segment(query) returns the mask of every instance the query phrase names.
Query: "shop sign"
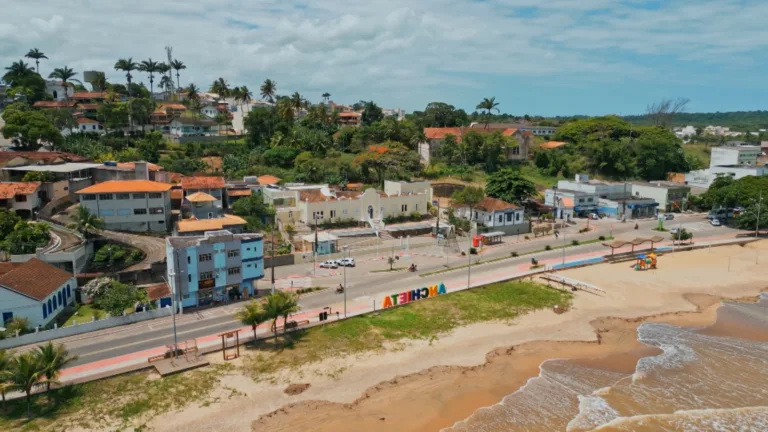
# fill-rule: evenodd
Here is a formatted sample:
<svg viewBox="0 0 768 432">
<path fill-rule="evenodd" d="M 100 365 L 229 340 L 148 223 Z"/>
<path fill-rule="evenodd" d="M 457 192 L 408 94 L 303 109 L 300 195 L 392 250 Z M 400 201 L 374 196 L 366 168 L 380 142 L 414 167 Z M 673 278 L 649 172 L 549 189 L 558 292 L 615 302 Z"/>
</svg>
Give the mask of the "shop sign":
<svg viewBox="0 0 768 432">
<path fill-rule="evenodd" d="M 407 303 L 414 301 L 431 297 L 435 297 L 439 295 L 446 294 L 446 289 L 444 283 L 431 286 L 398 293 L 387 296 L 385 296 L 382 303 L 382 307 L 386 308 Z"/>
</svg>

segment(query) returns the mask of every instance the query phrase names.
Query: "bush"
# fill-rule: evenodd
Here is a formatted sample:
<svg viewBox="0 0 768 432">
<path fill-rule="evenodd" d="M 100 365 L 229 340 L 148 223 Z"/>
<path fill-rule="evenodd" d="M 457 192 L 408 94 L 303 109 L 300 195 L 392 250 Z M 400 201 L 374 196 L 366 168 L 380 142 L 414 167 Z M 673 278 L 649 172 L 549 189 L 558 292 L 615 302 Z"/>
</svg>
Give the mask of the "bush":
<svg viewBox="0 0 768 432">
<path fill-rule="evenodd" d="M 531 264 L 535 266 L 539 265 L 538 264 L 538 260 L 535 258 L 531 258 Z"/>
<path fill-rule="evenodd" d="M 531 238 L 527 235 L 525 236 L 524 237 L 525 240 L 529 240 Z"/>
<path fill-rule="evenodd" d="M 519 256 L 518 252 L 514 251 L 512 252 L 511 252 L 510 256 L 514 258 L 514 257 L 518 257 Z"/>
<path fill-rule="evenodd" d="M 462 251 L 461 252 L 461 256 L 466 256 L 466 252 Z"/>
<path fill-rule="evenodd" d="M 552 250 L 552 247 L 550 245 L 546 245 L 545 248 L 546 251 L 548 251 Z"/>
<path fill-rule="evenodd" d="M 572 240 L 572 242 L 571 242 L 573 246 L 578 246 L 580 244 L 578 240 Z"/>
<path fill-rule="evenodd" d="M 601 241 L 605 241 L 606 239 L 606 237 L 602 235 L 601 235 L 597 238 Z"/>
<path fill-rule="evenodd" d="M 473 247 L 471 247 L 470 250 L 470 254 L 472 255 L 476 255 L 477 253 L 477 249 Z"/>
<path fill-rule="evenodd" d="M 585 228 L 580 229 L 579 232 L 580 233 L 585 233 L 589 231 L 589 229 L 585 227 Z"/>
<path fill-rule="evenodd" d="M 420 213 L 417 211 L 415 211 L 411 213 L 409 217 L 411 221 L 420 221 L 422 217 Z"/>
<path fill-rule="evenodd" d="M 94 257 L 93 261 L 104 266 L 112 267 L 118 262 L 122 261 L 125 255 L 126 250 L 117 245 L 110 244 L 102 247 L 97 251 Z"/>
</svg>

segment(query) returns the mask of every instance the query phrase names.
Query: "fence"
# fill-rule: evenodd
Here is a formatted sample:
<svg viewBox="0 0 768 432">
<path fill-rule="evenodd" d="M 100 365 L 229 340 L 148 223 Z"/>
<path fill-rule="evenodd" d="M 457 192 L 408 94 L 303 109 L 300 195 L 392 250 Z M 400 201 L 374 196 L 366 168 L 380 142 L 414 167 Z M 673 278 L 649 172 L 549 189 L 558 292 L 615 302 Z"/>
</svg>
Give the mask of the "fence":
<svg viewBox="0 0 768 432">
<path fill-rule="evenodd" d="M 8 339 L 0 340 L 0 349 L 11 348 L 85 333 L 110 328 L 148 320 L 170 316 L 171 312 L 170 307 L 142 312 L 139 312 L 123 316 L 116 317 L 112 317 L 96 321 L 32 333 Z"/>
</svg>

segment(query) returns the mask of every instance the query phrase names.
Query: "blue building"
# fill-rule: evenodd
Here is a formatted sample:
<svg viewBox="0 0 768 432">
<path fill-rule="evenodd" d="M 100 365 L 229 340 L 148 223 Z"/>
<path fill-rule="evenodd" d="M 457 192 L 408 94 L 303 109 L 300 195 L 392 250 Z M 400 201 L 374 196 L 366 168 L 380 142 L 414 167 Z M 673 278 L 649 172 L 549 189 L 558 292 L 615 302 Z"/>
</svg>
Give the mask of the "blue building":
<svg viewBox="0 0 768 432">
<path fill-rule="evenodd" d="M 234 234 L 226 230 L 206 232 L 203 236 L 185 237 L 170 237 L 166 239 L 168 278 L 172 293 L 183 307 L 195 307 L 250 297 L 257 293 L 253 282 L 264 277 L 263 246 L 263 235 L 254 233 Z"/>
</svg>

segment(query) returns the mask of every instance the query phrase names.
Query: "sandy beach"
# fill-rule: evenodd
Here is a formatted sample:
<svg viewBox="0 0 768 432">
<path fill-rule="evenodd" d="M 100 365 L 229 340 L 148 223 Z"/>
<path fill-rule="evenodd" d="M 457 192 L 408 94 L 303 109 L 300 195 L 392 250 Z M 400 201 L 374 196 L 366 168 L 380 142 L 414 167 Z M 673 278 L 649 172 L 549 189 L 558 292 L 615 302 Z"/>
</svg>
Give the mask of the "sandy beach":
<svg viewBox="0 0 768 432">
<path fill-rule="evenodd" d="M 761 260 L 768 263 L 768 241 L 744 246 L 729 246 L 668 255 L 660 257 L 658 270 L 642 272 L 633 271 L 628 263 L 598 265 L 565 271 L 564 275 L 598 286 L 606 291 L 605 296 L 578 291 L 570 311 L 559 315 L 549 311 L 541 311 L 523 316 L 511 323 L 486 323 L 463 327 L 435 341 L 408 341 L 383 353 L 331 359 L 304 367 L 299 371 L 286 371 L 269 382 L 256 382 L 237 373 L 226 377 L 220 383 L 222 395 L 234 389 L 238 394 L 204 407 L 193 405 L 181 411 L 161 416 L 148 424 L 153 430 L 211 431 L 350 430 L 439 430 L 467 417 L 479 408 L 495 404 L 536 376 L 542 361 L 555 358 L 572 358 L 584 362 L 599 361 L 623 372 L 631 372 L 638 358 L 654 354 L 655 350 L 637 342 L 636 329 L 645 320 L 663 321 L 682 326 L 705 326 L 713 323 L 720 300 L 754 298 L 766 287 Z M 297 395 L 289 395 L 283 392 L 289 383 L 309 383 L 309 389 Z"/>
</svg>

